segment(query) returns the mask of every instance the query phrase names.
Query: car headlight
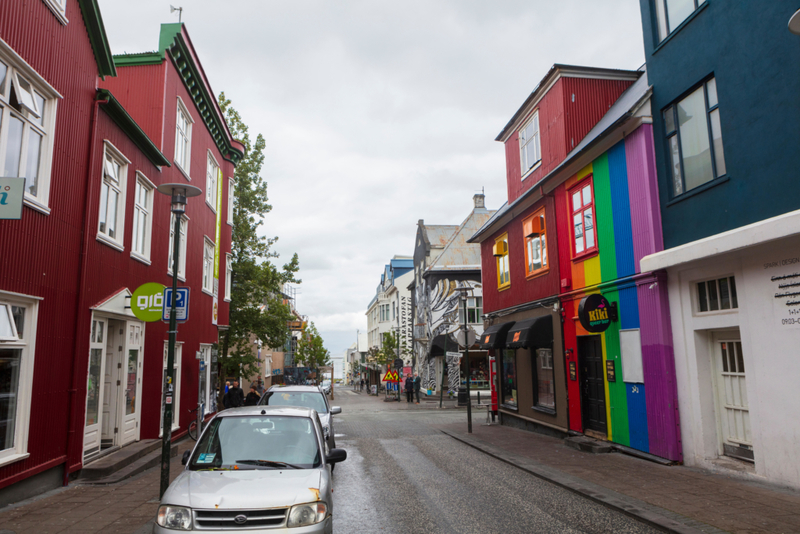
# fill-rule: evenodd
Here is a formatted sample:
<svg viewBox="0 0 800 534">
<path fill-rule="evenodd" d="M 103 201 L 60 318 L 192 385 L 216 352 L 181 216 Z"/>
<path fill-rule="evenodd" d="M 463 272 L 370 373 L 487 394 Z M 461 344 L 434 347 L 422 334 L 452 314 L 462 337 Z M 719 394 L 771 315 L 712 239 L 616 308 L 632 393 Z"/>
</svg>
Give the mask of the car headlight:
<svg viewBox="0 0 800 534">
<path fill-rule="evenodd" d="M 320 502 L 312 503 L 293 506 L 290 511 L 287 523 L 287 527 L 295 527 L 311 525 L 318 523 L 324 520 L 327 515 L 327 504 Z"/>
<path fill-rule="evenodd" d="M 169 529 L 180 530 L 192 530 L 192 513 L 190 508 L 170 505 L 163 505 L 159 507 L 156 521 L 159 526 Z"/>
</svg>

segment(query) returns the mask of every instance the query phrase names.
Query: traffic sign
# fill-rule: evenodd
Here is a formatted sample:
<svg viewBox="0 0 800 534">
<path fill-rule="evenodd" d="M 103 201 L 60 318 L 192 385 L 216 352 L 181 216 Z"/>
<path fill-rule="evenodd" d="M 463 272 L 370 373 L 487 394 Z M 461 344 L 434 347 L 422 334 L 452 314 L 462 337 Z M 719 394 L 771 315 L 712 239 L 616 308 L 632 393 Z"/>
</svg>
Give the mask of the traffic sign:
<svg viewBox="0 0 800 534">
<path fill-rule="evenodd" d="M 189 310 L 189 298 L 190 288 L 184 287 L 180 288 L 177 288 L 176 307 L 176 320 L 179 322 L 185 322 L 188 320 Z M 170 320 L 170 315 L 172 304 L 172 288 L 166 288 L 164 291 L 162 314 L 162 320 L 166 322 Z"/>
<path fill-rule="evenodd" d="M 400 382 L 399 374 L 396 371 L 388 370 L 386 374 L 384 375 L 383 380 L 385 382 L 395 383 L 396 382 Z"/>
<path fill-rule="evenodd" d="M 132 313 L 139 319 L 145 322 L 155 322 L 162 318 L 164 286 L 158 283 L 145 283 L 135 289 L 131 297 L 130 306 Z"/>
<path fill-rule="evenodd" d="M 400 369 L 403 367 L 404 363 L 403 359 L 402 359 L 399 358 L 394 360 L 394 365 L 395 369 Z"/>
</svg>

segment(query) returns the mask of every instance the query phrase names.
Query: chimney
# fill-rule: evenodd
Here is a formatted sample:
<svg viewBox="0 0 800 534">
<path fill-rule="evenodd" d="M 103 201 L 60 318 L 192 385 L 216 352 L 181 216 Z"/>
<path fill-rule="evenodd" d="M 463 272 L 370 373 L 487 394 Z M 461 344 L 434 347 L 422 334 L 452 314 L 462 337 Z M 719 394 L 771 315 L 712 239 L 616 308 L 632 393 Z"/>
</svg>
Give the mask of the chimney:
<svg viewBox="0 0 800 534">
<path fill-rule="evenodd" d="M 481 193 L 482 194 L 476 194 L 473 196 L 474 204 L 474 208 L 477 209 L 485 209 L 485 195 Z"/>
</svg>

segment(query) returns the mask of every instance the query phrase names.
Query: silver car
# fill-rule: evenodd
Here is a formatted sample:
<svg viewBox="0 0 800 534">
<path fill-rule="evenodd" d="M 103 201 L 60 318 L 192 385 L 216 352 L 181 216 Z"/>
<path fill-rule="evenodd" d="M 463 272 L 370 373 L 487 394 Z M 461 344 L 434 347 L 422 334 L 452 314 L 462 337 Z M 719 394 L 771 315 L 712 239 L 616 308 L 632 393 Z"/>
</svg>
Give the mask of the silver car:
<svg viewBox="0 0 800 534">
<path fill-rule="evenodd" d="M 216 415 L 209 423 L 193 450 L 184 452 L 183 461 L 186 468 L 171 484 L 162 498 L 153 532 L 161 534 L 195 530 L 210 533 L 229 533 L 233 530 L 269 533 L 284 532 L 296 534 L 315 533 L 332 533 L 333 509 L 331 466 L 347 458 L 346 450 L 326 447 L 318 414 L 312 409 L 292 407 L 252 406 L 226 410 Z"/>
<path fill-rule="evenodd" d="M 278 406 L 295 406 L 311 408 L 317 411 L 322 425 L 326 441 L 330 449 L 336 448 L 335 441 L 333 415 L 341 413 L 341 407 L 330 405 L 327 397 L 318 386 L 311 386 L 277 385 L 269 388 L 260 399 L 259 405 Z"/>
</svg>

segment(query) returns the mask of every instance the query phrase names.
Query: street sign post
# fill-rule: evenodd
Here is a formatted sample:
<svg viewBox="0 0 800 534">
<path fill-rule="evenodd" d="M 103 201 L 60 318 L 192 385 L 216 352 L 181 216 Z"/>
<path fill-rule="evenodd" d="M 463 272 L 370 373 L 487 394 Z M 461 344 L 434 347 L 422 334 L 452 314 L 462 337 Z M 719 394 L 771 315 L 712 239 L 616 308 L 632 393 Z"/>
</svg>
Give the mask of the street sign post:
<svg viewBox="0 0 800 534">
<path fill-rule="evenodd" d="M 188 320 L 189 310 L 189 301 L 190 289 L 186 287 L 177 288 L 177 295 L 175 304 L 176 320 L 179 322 L 185 322 Z M 170 311 L 172 307 L 172 288 L 166 288 L 164 292 L 162 314 L 162 320 L 167 323 L 170 319 Z"/>
<path fill-rule="evenodd" d="M 0 177 L 0 219 L 12 219 L 16 220 L 21 219 L 26 178 L 10 177 Z"/>
</svg>

